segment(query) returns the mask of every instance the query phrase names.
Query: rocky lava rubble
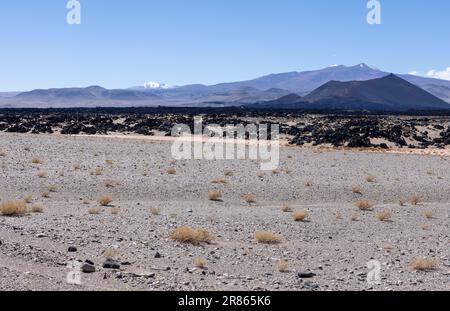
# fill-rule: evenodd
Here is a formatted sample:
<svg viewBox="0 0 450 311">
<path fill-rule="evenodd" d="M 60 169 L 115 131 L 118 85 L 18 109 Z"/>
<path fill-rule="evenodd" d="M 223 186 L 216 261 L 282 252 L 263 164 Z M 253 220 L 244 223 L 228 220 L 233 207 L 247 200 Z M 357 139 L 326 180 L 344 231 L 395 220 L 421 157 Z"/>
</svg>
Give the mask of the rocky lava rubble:
<svg viewBox="0 0 450 311">
<path fill-rule="evenodd" d="M 281 134 L 287 136 L 291 145 L 309 145 L 318 146 L 328 144 L 336 147 L 365 148 L 375 147 L 382 148 L 398 147 L 419 148 L 445 148 L 450 145 L 450 117 L 415 117 L 343 115 L 310 115 L 272 111 L 259 113 L 255 111 L 239 110 L 233 110 L 229 112 L 201 112 L 204 127 L 210 124 L 217 124 L 223 126 L 230 124 L 241 124 L 248 125 L 252 119 L 260 123 L 279 124 Z M 76 135 L 80 134 L 93 135 L 105 135 L 114 133 L 146 135 L 154 135 L 156 131 L 170 137 L 172 129 L 175 124 L 188 124 L 192 131 L 194 124 L 194 117 L 198 115 L 197 111 L 167 111 L 155 109 L 150 112 L 128 109 L 107 111 L 99 110 L 9 110 L 0 112 L 0 131 L 17 133 L 52 134 L 57 132 L 64 135 Z"/>
</svg>

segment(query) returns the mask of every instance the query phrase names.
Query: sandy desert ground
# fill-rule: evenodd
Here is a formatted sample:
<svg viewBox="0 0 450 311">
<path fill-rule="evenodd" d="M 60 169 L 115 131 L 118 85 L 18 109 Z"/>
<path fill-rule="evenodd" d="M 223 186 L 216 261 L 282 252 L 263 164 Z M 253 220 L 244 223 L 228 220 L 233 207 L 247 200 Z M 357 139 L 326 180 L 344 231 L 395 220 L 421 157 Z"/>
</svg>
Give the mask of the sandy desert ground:
<svg viewBox="0 0 450 311">
<path fill-rule="evenodd" d="M 272 172 L 260 172 L 258 162 L 250 160 L 218 161 L 172 161 L 169 142 L 107 137 L 81 137 L 1 133 L 0 138 L 0 203 L 26 199 L 29 212 L 19 217 L 0 216 L 0 290 L 450 290 L 450 157 L 446 156 L 393 153 L 372 153 L 292 147 L 282 148 L 280 170 Z M 207 231 L 214 237 L 210 242 L 195 245 L 174 240 L 173 231 L 186 226 Z M 67 284 L 68 262 L 78 260 L 84 264 L 85 272 L 95 267 L 95 273 L 81 273 L 81 285 Z M 378 260 L 381 264 L 381 285 L 371 285 L 366 282 L 369 260 Z M 256 232 L 270 232 L 269 240 L 278 243 L 266 244 L 255 240 Z M 208 198 L 211 191 L 221 192 L 221 201 L 213 201 Z M 108 195 L 113 201 L 107 206 L 101 206 L 99 198 Z M 118 269 L 103 268 L 104 261 L 119 265 Z M 373 209 L 365 211 L 357 207 L 357 201 L 362 208 L 365 203 L 373 205 Z M 242 198 L 251 193 L 256 201 L 249 204 Z M 295 221 L 293 217 L 308 218 L 304 221 Z"/>
</svg>

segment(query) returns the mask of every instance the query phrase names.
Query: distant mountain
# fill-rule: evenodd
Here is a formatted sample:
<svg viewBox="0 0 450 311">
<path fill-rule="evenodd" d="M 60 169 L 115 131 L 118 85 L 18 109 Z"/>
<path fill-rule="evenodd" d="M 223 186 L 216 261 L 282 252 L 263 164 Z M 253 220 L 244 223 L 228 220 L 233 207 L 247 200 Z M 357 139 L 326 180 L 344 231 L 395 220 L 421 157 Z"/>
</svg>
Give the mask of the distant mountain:
<svg viewBox="0 0 450 311">
<path fill-rule="evenodd" d="M 41 90 L 21 93 L 16 96 L 11 93 L 4 96 L 0 95 L 0 107 L 62 107 L 123 106 L 236 106 L 275 101 L 287 95 L 294 94 L 301 96 L 305 96 L 321 86 L 331 81 L 345 82 L 356 81 L 366 81 L 384 77 L 390 74 L 362 63 L 354 66 L 332 66 L 319 70 L 299 72 L 292 72 L 268 75 L 251 80 L 211 85 L 194 84 L 176 87 L 156 82 L 149 82 L 143 86 L 117 90 L 110 90 L 97 86 L 85 88 L 72 88 Z M 429 78 L 411 75 L 396 75 L 399 77 L 450 103 L 450 81 Z M 282 100 L 288 100 L 293 97 L 289 97 Z"/>
<path fill-rule="evenodd" d="M 326 83 L 315 90 L 308 95 L 302 98 L 296 103 L 291 101 L 286 103 L 286 97 L 264 104 L 266 108 L 271 107 L 311 109 L 348 110 L 394 111 L 421 110 L 427 110 L 450 109 L 450 104 L 446 102 L 401 78 L 393 74 L 384 77 L 365 81 L 352 81 L 348 82 L 332 81 Z M 296 96 L 291 96 L 294 100 Z"/>
</svg>

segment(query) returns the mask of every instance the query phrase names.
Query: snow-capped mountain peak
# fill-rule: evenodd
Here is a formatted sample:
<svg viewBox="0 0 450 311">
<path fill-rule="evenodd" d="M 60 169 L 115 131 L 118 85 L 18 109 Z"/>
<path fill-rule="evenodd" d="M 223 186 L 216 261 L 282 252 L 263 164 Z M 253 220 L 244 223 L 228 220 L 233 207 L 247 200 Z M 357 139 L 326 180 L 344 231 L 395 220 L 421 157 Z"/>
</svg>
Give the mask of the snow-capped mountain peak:
<svg viewBox="0 0 450 311">
<path fill-rule="evenodd" d="M 152 81 L 144 83 L 143 87 L 146 89 L 170 89 L 174 87 L 174 86 L 167 84 L 160 83 Z"/>
</svg>

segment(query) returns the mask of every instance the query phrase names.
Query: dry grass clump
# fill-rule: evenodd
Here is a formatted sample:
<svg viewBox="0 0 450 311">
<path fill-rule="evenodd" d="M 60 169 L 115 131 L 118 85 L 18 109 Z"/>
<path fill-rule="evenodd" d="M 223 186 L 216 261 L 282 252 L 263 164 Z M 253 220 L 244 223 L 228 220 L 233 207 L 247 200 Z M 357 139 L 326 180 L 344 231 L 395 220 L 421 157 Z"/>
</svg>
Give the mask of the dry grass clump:
<svg viewBox="0 0 450 311">
<path fill-rule="evenodd" d="M 43 213 L 43 206 L 40 204 L 36 204 L 38 203 L 34 204 L 33 204 L 31 208 L 31 212 L 34 213 Z"/>
<path fill-rule="evenodd" d="M 206 265 L 207 265 L 207 261 L 205 259 L 201 258 L 198 258 L 194 260 L 194 264 L 196 268 L 201 269 L 205 269 Z"/>
<path fill-rule="evenodd" d="M 100 197 L 98 201 L 101 206 L 109 206 L 112 201 L 113 201 L 111 197 L 106 195 L 101 197 Z"/>
<path fill-rule="evenodd" d="M 277 267 L 279 272 L 283 273 L 288 271 L 289 266 L 289 262 L 284 260 L 279 260 L 281 261 L 278 261 Z"/>
<path fill-rule="evenodd" d="M 41 197 L 46 198 L 50 198 L 50 192 L 48 191 L 44 191 L 41 195 Z"/>
<path fill-rule="evenodd" d="M 337 220 L 341 220 L 342 218 L 342 214 L 339 212 L 338 211 L 335 215 L 335 216 Z"/>
<path fill-rule="evenodd" d="M 174 168 L 171 168 L 167 170 L 167 174 L 171 175 L 175 175 L 177 172 L 178 171 Z"/>
<path fill-rule="evenodd" d="M 293 211 L 291 207 L 287 204 L 284 204 L 281 208 L 282 211 L 286 213 L 289 213 Z"/>
<path fill-rule="evenodd" d="M 225 170 L 224 173 L 224 175 L 228 177 L 233 176 L 233 171 L 229 170 Z"/>
<path fill-rule="evenodd" d="M 96 215 L 100 213 L 100 209 L 97 207 L 92 207 L 88 209 L 88 213 L 92 215 Z"/>
<path fill-rule="evenodd" d="M 301 222 L 307 221 L 310 216 L 309 212 L 307 211 L 299 211 L 301 212 L 296 212 L 292 214 L 294 221 L 298 222 L 302 221 Z"/>
<path fill-rule="evenodd" d="M 32 163 L 35 164 L 43 164 L 43 161 L 38 157 L 33 157 L 32 159 Z"/>
<path fill-rule="evenodd" d="M 112 259 L 117 256 L 117 252 L 114 250 L 105 250 L 102 254 L 103 257 L 107 259 Z"/>
<path fill-rule="evenodd" d="M 160 215 L 161 211 L 160 208 L 153 207 L 151 208 L 150 209 L 150 213 L 155 216 Z"/>
<path fill-rule="evenodd" d="M 216 184 L 227 184 L 227 180 L 224 178 L 218 178 L 213 180 L 212 179 L 211 183 Z"/>
<path fill-rule="evenodd" d="M 399 205 L 403 207 L 404 206 L 406 205 L 406 200 L 402 199 L 399 199 Z"/>
<path fill-rule="evenodd" d="M 305 187 L 312 187 L 313 183 L 309 181 L 308 181 L 304 183 Z"/>
<path fill-rule="evenodd" d="M 95 168 L 93 171 L 92 170 L 90 174 L 93 176 L 99 176 L 103 175 L 103 169 L 100 167 Z"/>
<path fill-rule="evenodd" d="M 360 187 L 356 186 L 355 185 L 352 189 L 352 191 L 354 194 L 358 194 L 362 195 L 363 193 L 362 189 Z"/>
<path fill-rule="evenodd" d="M 116 215 L 119 214 L 120 210 L 120 209 L 116 207 L 112 207 L 114 208 L 111 208 L 111 213 L 112 215 Z"/>
<path fill-rule="evenodd" d="M 208 194 L 208 196 L 209 200 L 214 201 L 220 201 L 222 197 L 222 194 L 218 191 L 210 191 Z"/>
<path fill-rule="evenodd" d="M 6 152 L 2 150 L 0 150 L 0 157 L 2 157 L 6 156 Z"/>
<path fill-rule="evenodd" d="M 355 213 L 351 216 L 351 221 L 355 221 L 353 222 L 359 221 L 359 215 Z"/>
<path fill-rule="evenodd" d="M 36 175 L 37 177 L 42 178 L 47 178 L 48 175 L 47 174 L 45 171 L 39 171 Z"/>
<path fill-rule="evenodd" d="M 28 204 L 29 204 L 33 201 L 33 197 L 30 195 L 28 196 L 27 196 L 22 200 L 24 201 Z"/>
<path fill-rule="evenodd" d="M 424 214 L 427 219 L 433 219 L 434 217 L 433 211 L 429 210 L 426 210 Z"/>
<path fill-rule="evenodd" d="M 48 191 L 52 193 L 56 193 L 57 191 L 57 186 L 55 185 L 49 185 L 47 188 Z"/>
<path fill-rule="evenodd" d="M 117 186 L 118 183 L 116 181 L 109 179 L 107 180 L 105 180 L 105 187 L 109 188 L 113 188 Z"/>
<path fill-rule="evenodd" d="M 1 215 L 6 216 L 21 216 L 26 214 L 27 213 L 27 209 L 26 202 L 22 200 L 20 201 L 15 201 L 5 202 L 0 205 L 0 211 Z"/>
<path fill-rule="evenodd" d="M 170 237 L 172 240 L 184 243 L 187 243 L 195 245 L 199 245 L 203 243 L 210 244 L 214 239 L 213 235 L 206 230 L 202 229 L 194 229 L 190 227 L 182 227 L 176 229 L 171 232 Z"/>
<path fill-rule="evenodd" d="M 426 224 L 422 224 L 424 225 L 420 225 L 421 230 L 426 231 L 430 230 L 430 226 Z"/>
<path fill-rule="evenodd" d="M 379 212 L 377 216 L 380 221 L 387 221 L 391 219 L 392 217 L 392 213 L 389 211 L 381 211 L 383 212 Z"/>
<path fill-rule="evenodd" d="M 77 170 L 81 170 L 81 165 L 77 164 L 75 165 L 74 166 L 74 170 L 77 171 Z"/>
<path fill-rule="evenodd" d="M 258 178 L 264 178 L 265 174 L 264 172 L 257 172 L 257 174 L 256 174 Z"/>
<path fill-rule="evenodd" d="M 267 244 L 277 244 L 281 242 L 281 240 L 279 236 L 273 233 L 269 232 L 256 232 L 254 236 L 255 240 L 260 243 Z"/>
<path fill-rule="evenodd" d="M 252 203 L 256 203 L 256 197 L 254 195 L 250 194 L 247 194 L 243 196 L 243 200 L 250 204 Z"/>
<path fill-rule="evenodd" d="M 376 178 L 374 176 L 370 175 L 366 176 L 366 181 L 370 183 L 375 182 Z"/>
<path fill-rule="evenodd" d="M 413 269 L 419 271 L 430 271 L 435 270 L 439 267 L 438 266 L 437 262 L 431 259 L 425 258 L 416 258 L 410 264 Z"/>
<path fill-rule="evenodd" d="M 356 206 L 361 210 L 370 210 L 374 207 L 373 206 L 369 201 L 365 200 L 361 200 L 356 202 Z"/>
<path fill-rule="evenodd" d="M 413 206 L 417 206 L 418 204 L 422 202 L 421 198 L 417 196 L 413 196 L 411 199 L 411 203 Z"/>
<path fill-rule="evenodd" d="M 109 165 L 113 165 L 114 163 L 114 161 L 109 159 L 108 159 L 104 162 Z"/>
</svg>

